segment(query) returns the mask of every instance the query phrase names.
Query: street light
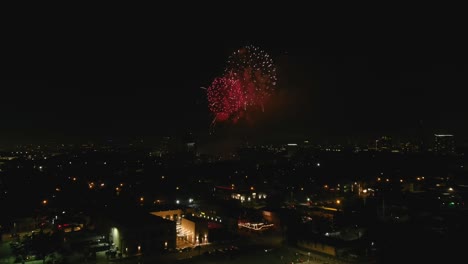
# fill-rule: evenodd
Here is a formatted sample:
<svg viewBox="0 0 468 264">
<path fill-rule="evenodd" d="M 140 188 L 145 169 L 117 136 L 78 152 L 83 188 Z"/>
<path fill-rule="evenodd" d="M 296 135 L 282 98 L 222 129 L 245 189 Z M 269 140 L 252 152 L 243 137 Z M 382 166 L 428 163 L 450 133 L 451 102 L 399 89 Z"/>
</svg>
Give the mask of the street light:
<svg viewBox="0 0 468 264">
<path fill-rule="evenodd" d="M 308 261 L 307 261 L 309 264 L 310 260 L 310 252 L 308 252 Z"/>
</svg>

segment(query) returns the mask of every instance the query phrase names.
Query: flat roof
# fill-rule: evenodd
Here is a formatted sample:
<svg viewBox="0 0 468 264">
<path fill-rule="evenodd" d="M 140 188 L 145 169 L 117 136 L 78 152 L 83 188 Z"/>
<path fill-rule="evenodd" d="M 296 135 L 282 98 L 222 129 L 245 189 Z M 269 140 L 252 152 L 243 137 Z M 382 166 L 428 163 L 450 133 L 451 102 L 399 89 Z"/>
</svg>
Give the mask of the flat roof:
<svg viewBox="0 0 468 264">
<path fill-rule="evenodd" d="M 158 216 L 153 215 L 148 212 L 139 210 L 119 210 L 113 209 L 115 210 L 109 210 L 104 213 L 111 221 L 118 225 L 129 228 L 139 227 L 146 226 L 152 226 L 164 224 L 176 223 L 169 220 L 164 219 Z"/>
</svg>

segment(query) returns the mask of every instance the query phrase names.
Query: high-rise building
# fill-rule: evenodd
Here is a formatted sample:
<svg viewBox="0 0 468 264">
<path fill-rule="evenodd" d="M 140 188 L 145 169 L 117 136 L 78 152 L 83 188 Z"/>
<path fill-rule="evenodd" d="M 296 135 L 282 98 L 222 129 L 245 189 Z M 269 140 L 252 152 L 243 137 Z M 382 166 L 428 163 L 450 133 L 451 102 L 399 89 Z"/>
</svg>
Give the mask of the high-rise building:
<svg viewBox="0 0 468 264">
<path fill-rule="evenodd" d="M 451 154 L 455 153 L 455 143 L 454 136 L 449 134 L 435 134 L 435 141 L 434 150 L 436 153 L 445 155 L 447 154 Z"/>
<path fill-rule="evenodd" d="M 423 120 L 419 120 L 417 128 L 416 141 L 417 146 L 418 144 L 419 151 L 425 152 L 427 149 L 424 130 L 424 125 Z"/>
<path fill-rule="evenodd" d="M 195 137 L 192 133 L 187 133 L 183 138 L 186 149 L 186 152 L 190 153 L 194 155 L 197 155 L 197 146 L 196 142 Z"/>
</svg>

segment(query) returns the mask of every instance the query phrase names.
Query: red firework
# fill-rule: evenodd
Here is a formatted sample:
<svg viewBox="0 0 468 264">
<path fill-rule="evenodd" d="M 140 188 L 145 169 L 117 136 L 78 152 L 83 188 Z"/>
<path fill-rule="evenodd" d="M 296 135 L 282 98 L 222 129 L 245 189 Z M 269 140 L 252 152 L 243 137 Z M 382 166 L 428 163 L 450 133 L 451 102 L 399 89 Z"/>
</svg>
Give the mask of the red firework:
<svg viewBox="0 0 468 264">
<path fill-rule="evenodd" d="M 229 76 L 224 76 L 215 78 L 211 85 L 208 87 L 207 92 L 209 107 L 210 111 L 215 114 L 215 120 L 224 121 L 229 119 L 234 113 L 238 112 L 240 108 L 244 105 L 244 95 L 242 91 L 241 86 L 239 81 Z"/>
<path fill-rule="evenodd" d="M 231 78 L 239 81 L 241 86 L 242 92 L 244 96 L 244 109 L 247 105 L 252 106 L 258 105 L 262 107 L 276 86 L 276 70 L 273 61 L 269 55 L 258 47 L 252 46 L 246 46 L 233 53 L 230 57 L 225 71 Z"/>
</svg>

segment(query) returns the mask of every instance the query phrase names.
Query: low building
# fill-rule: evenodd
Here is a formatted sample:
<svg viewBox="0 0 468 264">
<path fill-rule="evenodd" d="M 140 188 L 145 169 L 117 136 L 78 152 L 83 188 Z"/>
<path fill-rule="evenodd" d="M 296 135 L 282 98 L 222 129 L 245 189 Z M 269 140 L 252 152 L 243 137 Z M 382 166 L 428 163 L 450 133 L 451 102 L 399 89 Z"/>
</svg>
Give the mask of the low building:
<svg viewBox="0 0 468 264">
<path fill-rule="evenodd" d="M 109 237 L 109 241 L 114 249 L 119 253 L 129 255 L 143 253 L 155 253 L 160 252 L 166 249 L 174 249 L 176 246 L 176 223 L 172 221 L 144 212 L 138 211 L 120 213 L 115 211 L 113 212 L 106 212 L 99 222 L 99 229 L 103 231 L 107 230 Z"/>
<path fill-rule="evenodd" d="M 208 237 L 209 230 L 208 227 L 208 221 L 202 218 L 188 216 L 181 219 L 181 228 L 186 240 L 191 243 L 196 244 L 205 244 L 209 242 Z"/>
</svg>

